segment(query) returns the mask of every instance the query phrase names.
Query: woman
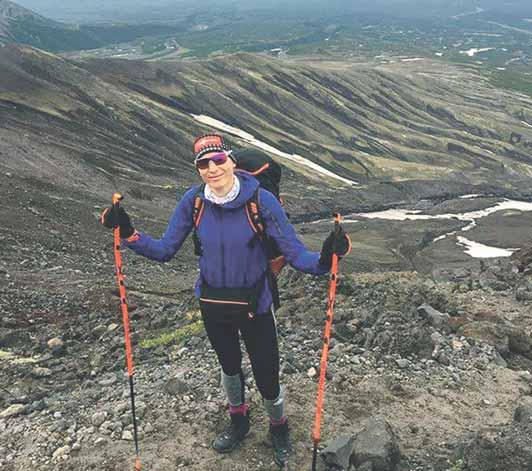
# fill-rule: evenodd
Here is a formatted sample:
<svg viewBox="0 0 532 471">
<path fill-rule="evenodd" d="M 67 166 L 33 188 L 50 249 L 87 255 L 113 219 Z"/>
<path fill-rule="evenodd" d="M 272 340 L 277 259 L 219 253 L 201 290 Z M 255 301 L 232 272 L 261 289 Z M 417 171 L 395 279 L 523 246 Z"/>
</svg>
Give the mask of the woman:
<svg viewBox="0 0 532 471">
<path fill-rule="evenodd" d="M 259 187 L 258 181 L 247 173 L 236 171 L 236 162 L 229 145 L 221 135 L 211 134 L 197 138 L 194 144 L 195 165 L 204 184 L 188 190 L 178 204 L 161 239 L 155 239 L 134 229 L 123 207 L 106 209 L 102 215 L 102 223 L 108 227 L 119 227 L 124 244 L 140 255 L 162 262 L 170 260 L 180 248 L 188 234 L 194 229 L 199 258 L 200 274 L 196 284 L 196 290 L 206 331 L 221 366 L 222 383 L 229 403 L 230 422 L 225 431 L 214 439 L 213 447 L 217 452 L 226 453 L 232 451 L 250 431 L 249 408 L 245 400 L 239 336 L 243 338 L 251 363 L 254 377 L 270 420 L 270 430 L 276 463 L 283 468 L 291 453 L 288 424 L 284 408 L 284 396 L 279 380 L 279 358 L 277 334 L 272 305 L 273 301 L 266 250 L 254 231 L 246 211 L 246 203 L 257 194 L 266 236 L 275 242 L 288 263 L 297 270 L 318 275 L 325 274 L 330 270 L 333 252 L 340 256 L 346 255 L 351 247 L 349 238 L 342 230 L 336 237 L 331 233 L 324 243 L 320 254 L 308 251 L 298 238 L 277 199 L 269 192 Z M 201 200 L 201 224 L 195 224 L 198 196 Z"/>
</svg>

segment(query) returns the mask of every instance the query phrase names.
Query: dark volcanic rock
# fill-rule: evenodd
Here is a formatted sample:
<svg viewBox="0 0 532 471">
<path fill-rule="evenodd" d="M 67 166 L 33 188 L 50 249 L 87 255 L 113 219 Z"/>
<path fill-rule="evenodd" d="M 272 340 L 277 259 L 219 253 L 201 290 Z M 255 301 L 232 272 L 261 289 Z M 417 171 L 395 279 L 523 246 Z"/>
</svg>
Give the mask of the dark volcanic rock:
<svg viewBox="0 0 532 471">
<path fill-rule="evenodd" d="M 348 470 L 350 463 L 350 457 L 352 453 L 354 444 L 354 437 L 349 435 L 347 436 L 342 436 L 327 443 L 326 447 L 321 451 L 320 455 L 328 470 Z"/>
<path fill-rule="evenodd" d="M 374 471 L 392 471 L 396 470 L 401 457 L 399 446 L 396 439 L 395 434 L 389 423 L 382 418 L 378 417 L 369 420 L 364 430 L 357 435 L 355 440 L 353 453 L 351 456 L 351 462 L 359 469 L 366 469 Z"/>
</svg>

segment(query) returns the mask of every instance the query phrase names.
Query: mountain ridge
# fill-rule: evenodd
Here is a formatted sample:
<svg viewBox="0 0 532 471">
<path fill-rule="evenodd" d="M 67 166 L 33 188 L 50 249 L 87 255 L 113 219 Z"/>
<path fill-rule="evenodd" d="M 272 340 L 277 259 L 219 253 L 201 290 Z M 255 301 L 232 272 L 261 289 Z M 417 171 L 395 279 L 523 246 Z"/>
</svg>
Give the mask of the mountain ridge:
<svg viewBox="0 0 532 471">
<path fill-rule="evenodd" d="M 0 128 L 0 168 L 7 172 L 55 186 L 58 193 L 66 191 L 87 192 L 87 198 L 101 198 L 110 187 L 128 189 L 164 201 L 164 207 L 172 207 L 174 191 L 184 192 L 197 178 L 190 156 L 190 143 L 196 134 L 217 130 L 196 121 L 192 115 L 208 115 L 251 134 L 283 152 L 298 154 L 341 176 L 360 182 L 356 188 L 348 188 L 297 164 L 274 156 L 284 166 L 288 208 L 297 220 L 326 217 L 333 206 L 348 211 L 378 209 L 426 198 L 435 199 L 470 193 L 496 194 L 517 197 L 526 196 L 530 185 L 531 163 L 527 151 L 532 131 L 519 120 L 528 119 L 529 97 L 494 90 L 471 93 L 479 87 L 477 72 L 467 67 L 450 68 L 448 78 L 442 80 L 440 64 L 425 63 L 421 69 L 408 62 L 384 68 L 358 63 L 285 61 L 249 54 L 237 54 L 209 60 L 172 62 L 152 62 L 109 60 L 73 61 L 29 47 L 10 45 L 0 49 L 0 116 L 3 124 Z M 462 95 L 447 101 L 456 83 L 466 83 Z M 228 136 L 236 147 L 250 145 L 237 136 Z"/>
<path fill-rule="evenodd" d="M 68 50 L 73 47 L 79 49 L 94 47 L 99 47 L 102 43 L 76 26 L 58 22 L 47 18 L 8 0 L 0 0 L 0 45 L 12 42 L 29 45 L 50 51 Z"/>
</svg>

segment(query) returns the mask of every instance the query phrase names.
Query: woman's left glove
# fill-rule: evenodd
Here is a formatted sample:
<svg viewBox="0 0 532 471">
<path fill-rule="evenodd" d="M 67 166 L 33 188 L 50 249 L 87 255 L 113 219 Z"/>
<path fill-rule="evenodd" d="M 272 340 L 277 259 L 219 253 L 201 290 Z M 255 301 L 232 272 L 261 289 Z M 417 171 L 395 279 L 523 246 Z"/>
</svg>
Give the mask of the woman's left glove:
<svg viewBox="0 0 532 471">
<path fill-rule="evenodd" d="M 120 238 L 125 239 L 129 238 L 134 234 L 135 230 L 131 224 L 130 218 L 124 209 L 120 205 L 119 207 L 111 206 L 103 211 L 100 217 L 100 221 L 104 226 L 108 228 L 112 228 L 119 227 L 120 234 Z"/>
<path fill-rule="evenodd" d="M 351 250 L 351 241 L 349 237 L 342 228 L 341 224 L 337 234 L 332 231 L 324 242 L 322 246 L 319 262 L 322 266 L 331 267 L 333 254 L 336 254 L 340 258 L 346 256 Z"/>
</svg>

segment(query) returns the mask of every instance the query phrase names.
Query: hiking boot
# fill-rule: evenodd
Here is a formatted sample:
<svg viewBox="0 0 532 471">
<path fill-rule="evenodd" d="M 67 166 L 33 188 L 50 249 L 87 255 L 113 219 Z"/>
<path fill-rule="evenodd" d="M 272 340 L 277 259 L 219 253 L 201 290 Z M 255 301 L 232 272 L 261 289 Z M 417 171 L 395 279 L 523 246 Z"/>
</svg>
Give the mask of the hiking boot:
<svg viewBox="0 0 532 471">
<path fill-rule="evenodd" d="M 292 453 L 292 448 L 290 443 L 289 434 L 288 421 L 280 425 L 270 425 L 270 434 L 274 450 L 274 460 L 279 467 L 284 468 L 288 465 L 288 460 Z"/>
<path fill-rule="evenodd" d="M 212 445 L 215 451 L 222 453 L 227 453 L 232 451 L 245 437 L 248 433 L 250 428 L 250 423 L 249 412 L 246 414 L 230 414 L 231 421 L 229 424 L 221 434 L 215 438 Z"/>
</svg>

